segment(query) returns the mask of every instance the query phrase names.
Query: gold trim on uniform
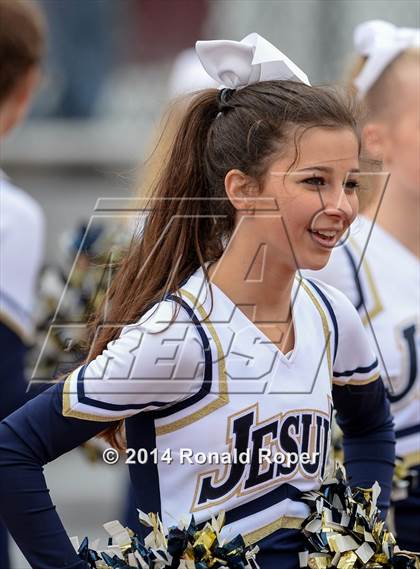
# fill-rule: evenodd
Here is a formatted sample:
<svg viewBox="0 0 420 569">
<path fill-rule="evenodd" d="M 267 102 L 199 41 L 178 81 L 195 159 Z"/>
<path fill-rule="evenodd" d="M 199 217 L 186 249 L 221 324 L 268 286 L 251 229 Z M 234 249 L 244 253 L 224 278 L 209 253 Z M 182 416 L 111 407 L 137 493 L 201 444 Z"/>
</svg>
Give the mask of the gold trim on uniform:
<svg viewBox="0 0 420 569">
<path fill-rule="evenodd" d="M 293 517 L 289 516 L 282 516 L 273 522 L 262 527 L 249 533 L 243 535 L 246 545 L 252 545 L 276 531 L 280 529 L 300 529 L 304 518 Z"/>
<path fill-rule="evenodd" d="M 184 289 L 180 289 L 180 293 L 190 300 L 197 309 L 200 315 L 203 319 L 213 339 L 217 349 L 220 394 L 217 399 L 207 404 L 202 408 L 188 416 L 179 419 L 167 424 L 156 427 L 156 435 L 161 436 L 175 431 L 191 424 L 214 412 L 228 403 L 229 403 L 229 397 L 227 389 L 227 381 L 225 363 L 225 357 L 219 337 L 205 310 L 201 304 L 199 304 L 198 299 L 188 291 Z"/>
<path fill-rule="evenodd" d="M 380 313 L 384 310 L 371 270 L 368 263 L 366 259 L 366 255 L 363 255 L 362 264 L 365 271 L 367 280 L 374 303 L 372 310 L 367 310 L 367 307 L 364 307 L 367 312 L 362 318 L 362 323 L 366 326 L 369 320 L 374 318 Z M 357 243 L 354 239 L 350 238 L 349 241 L 354 248 L 361 257 L 362 251 Z"/>
<path fill-rule="evenodd" d="M 326 344 L 327 348 L 327 354 L 328 364 L 330 372 L 330 377 L 333 378 L 333 373 L 331 353 L 330 339 L 331 335 L 325 313 L 313 292 L 309 288 L 306 284 L 303 279 L 300 279 L 300 283 L 303 287 L 312 301 L 319 313 L 321 317 L 323 330 Z"/>
<path fill-rule="evenodd" d="M 62 414 L 64 416 L 84 420 L 102 422 L 109 422 L 122 420 L 127 418 L 127 416 L 105 417 L 74 410 L 71 409 L 70 398 L 71 387 L 70 387 L 72 375 L 76 372 L 74 372 L 66 378 L 63 388 L 62 407 L 63 407 Z M 80 368 L 75 371 L 79 372 Z"/>
<path fill-rule="evenodd" d="M 156 435 L 160 436 L 177 430 L 194 422 L 215 411 L 229 402 L 229 396 L 227 392 L 227 384 L 225 364 L 225 359 L 221 343 L 216 331 L 208 318 L 208 315 L 202 306 L 192 294 L 182 288 L 180 292 L 193 302 L 203 319 L 206 320 L 206 324 L 212 336 L 216 346 L 218 355 L 218 365 L 220 389 L 221 395 L 215 400 L 209 403 L 202 408 L 191 415 L 162 426 L 156 427 Z M 127 415 L 121 416 L 100 416 L 71 409 L 70 398 L 70 394 L 71 390 L 70 386 L 71 380 L 73 374 L 70 374 L 65 381 L 63 391 L 63 415 L 84 420 L 107 422 L 122 420 L 127 418 Z"/>
<path fill-rule="evenodd" d="M 375 381 L 381 377 L 379 372 L 376 372 L 374 375 L 368 378 L 359 380 L 357 379 L 353 379 L 346 381 L 345 380 L 341 381 L 338 379 L 334 379 L 333 382 L 336 385 L 342 386 L 351 385 L 366 385 Z"/>
</svg>

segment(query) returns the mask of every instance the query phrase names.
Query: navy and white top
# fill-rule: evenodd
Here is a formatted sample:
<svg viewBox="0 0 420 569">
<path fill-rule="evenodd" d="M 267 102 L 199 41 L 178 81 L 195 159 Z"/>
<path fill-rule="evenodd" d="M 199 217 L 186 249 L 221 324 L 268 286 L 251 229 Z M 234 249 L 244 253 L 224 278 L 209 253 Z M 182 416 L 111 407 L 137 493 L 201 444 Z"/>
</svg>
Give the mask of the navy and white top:
<svg viewBox="0 0 420 569">
<path fill-rule="evenodd" d="M 382 374 L 388 390 L 395 422 L 397 442 L 396 446 L 397 454 L 403 457 L 407 466 L 420 466 L 420 262 L 416 256 L 381 227 L 361 215 L 352 227 L 350 237 L 344 246 L 334 249 L 329 262 L 324 270 L 308 273 L 342 291 L 352 302 L 357 309 L 366 327 L 372 347 L 378 355 Z"/>
<path fill-rule="evenodd" d="M 0 322 L 5 324 L 25 340 L 31 340 L 34 323 L 33 314 L 36 286 L 38 275 L 43 259 L 43 255 L 45 231 L 45 222 L 43 213 L 37 202 L 25 192 L 11 183 L 5 174 L 0 169 L 0 318 Z"/>
<path fill-rule="evenodd" d="M 36 284 L 43 257 L 44 233 L 44 217 L 40 207 L 27 193 L 13 185 L 4 173 L 0 169 L 0 362 L 0 387 L 1 391 L 0 404 L 0 421 L 24 403 L 28 398 L 27 389 L 28 385 L 25 376 L 25 359 L 28 347 L 33 340 L 34 317 L 33 319 Z"/>
<path fill-rule="evenodd" d="M 100 356 L 14 413 L 0 425 L 0 512 L 28 560 L 37 568 L 86 567 L 79 562 L 48 497 L 40 467 L 99 432 L 117 419 L 125 419 L 128 448 L 147 450 L 151 458 L 146 464 L 132 463 L 130 470 L 138 508 L 148 512 L 158 512 L 167 527 L 186 514 L 193 514 L 199 524 L 221 511 L 226 511 L 226 523 L 222 536 L 228 539 L 241 533 L 247 542 L 260 544 L 259 563 L 263 569 L 278 567 L 298 567 L 299 535 L 297 528 L 309 512 L 299 497 L 305 491 L 319 488 L 328 460 L 332 405 L 336 407 L 345 438 L 346 466 L 352 483 L 366 486 L 378 479 L 382 487 L 381 504 L 386 508 L 393 468 L 393 427 L 376 358 L 371 350 L 357 312 L 343 294 L 318 282 L 296 278 L 293 289 L 294 350 L 287 356 L 216 286 L 212 284 L 213 302 L 201 267 L 191 276 L 179 291 L 149 309 L 137 323 L 124 327 L 118 339 L 110 343 Z M 220 463 L 213 457 L 240 456 L 244 458 Z M 199 453 L 213 459 L 196 460 Z M 289 457 L 289 462 L 274 457 Z M 261 457 L 271 456 L 270 463 Z"/>
</svg>

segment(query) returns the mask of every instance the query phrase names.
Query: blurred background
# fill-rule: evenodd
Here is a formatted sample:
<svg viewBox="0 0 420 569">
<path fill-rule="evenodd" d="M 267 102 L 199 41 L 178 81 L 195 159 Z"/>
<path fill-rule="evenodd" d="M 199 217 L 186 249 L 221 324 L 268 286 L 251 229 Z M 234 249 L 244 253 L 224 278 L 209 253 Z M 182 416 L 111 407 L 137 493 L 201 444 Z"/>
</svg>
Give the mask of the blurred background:
<svg viewBox="0 0 420 569">
<path fill-rule="evenodd" d="M 152 139 L 171 93 L 169 86 L 173 62 L 181 51 L 193 46 L 197 39 L 241 39 L 250 32 L 258 32 L 282 50 L 307 73 L 314 84 L 340 81 L 348 68 L 352 49 L 352 31 L 355 25 L 367 19 L 385 19 L 397 25 L 415 27 L 420 25 L 420 3 L 415 0 L 39 0 L 48 21 L 48 55 L 43 67 L 43 79 L 28 119 L 1 145 L 1 167 L 13 181 L 34 197 L 44 210 L 47 227 L 45 266 L 59 266 L 65 277 L 71 269 L 76 249 L 68 246 L 69 238 L 80 224 L 86 224 L 93 215 L 102 216 L 104 210 L 96 207 L 100 198 L 124 198 L 134 194 L 138 167 L 142 165 L 150 152 Z M 46 468 L 46 474 L 51 492 L 69 534 L 105 538 L 101 524 L 121 517 L 127 476 L 123 465 L 107 466 L 98 461 L 94 464 L 77 449 Z M 29 567 L 15 546 L 11 566 L 16 569 Z M 117 200 L 103 202 L 111 216 Z"/>
</svg>

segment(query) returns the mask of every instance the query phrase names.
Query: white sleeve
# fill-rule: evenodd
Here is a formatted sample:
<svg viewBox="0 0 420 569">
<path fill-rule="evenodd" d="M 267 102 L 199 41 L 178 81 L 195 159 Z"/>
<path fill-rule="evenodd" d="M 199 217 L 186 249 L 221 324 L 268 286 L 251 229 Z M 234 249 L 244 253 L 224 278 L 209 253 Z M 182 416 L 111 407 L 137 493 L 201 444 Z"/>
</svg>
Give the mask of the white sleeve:
<svg viewBox="0 0 420 569">
<path fill-rule="evenodd" d="M 336 247 L 332 252 L 328 263 L 323 269 L 316 271 L 306 270 L 302 271 L 303 276 L 310 279 L 314 278 L 334 287 L 343 292 L 346 296 L 359 311 L 361 307 L 361 300 L 358 288 L 357 263 L 357 257 L 352 250 L 349 244 L 340 247 Z"/>
<path fill-rule="evenodd" d="M 138 323 L 124 327 L 119 337 L 108 344 L 105 350 L 90 363 L 73 371 L 65 382 L 63 398 L 63 415 L 89 420 L 102 421 L 122 419 L 141 412 L 162 409 L 189 397 L 201 389 L 204 376 L 204 354 L 203 345 L 196 327 L 181 306 L 174 322 L 169 325 L 175 310 L 175 302 L 170 300 L 160 302 L 147 311 Z"/>
<path fill-rule="evenodd" d="M 45 222 L 43 213 L 39 205 L 26 193 L 12 185 L 5 179 L 0 176 L 0 272 L 1 276 L 0 293 L 0 318 L 4 315 L 7 323 L 16 333 L 26 339 L 31 339 L 33 331 L 33 311 L 38 274 L 43 260 L 45 228 Z"/>
<path fill-rule="evenodd" d="M 333 325 L 333 337 L 335 357 L 333 367 L 333 383 L 339 385 L 352 384 L 363 385 L 374 381 L 380 377 L 378 360 L 374 352 L 369 338 L 358 313 L 347 297 L 340 291 L 320 281 L 314 281 L 316 285 L 323 293 L 331 305 L 332 311 L 330 315 Z"/>
</svg>

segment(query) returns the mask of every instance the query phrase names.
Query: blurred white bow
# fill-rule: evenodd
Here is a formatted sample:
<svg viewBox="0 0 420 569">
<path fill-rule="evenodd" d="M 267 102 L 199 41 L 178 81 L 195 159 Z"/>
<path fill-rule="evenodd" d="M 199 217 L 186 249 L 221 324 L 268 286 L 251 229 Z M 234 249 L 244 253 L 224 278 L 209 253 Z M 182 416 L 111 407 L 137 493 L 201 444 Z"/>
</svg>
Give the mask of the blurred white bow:
<svg viewBox="0 0 420 569">
<path fill-rule="evenodd" d="M 420 47 L 420 29 L 416 28 L 399 28 L 388 22 L 380 20 L 371 20 L 358 25 L 354 31 L 354 43 L 357 53 L 368 58 L 361 71 L 354 81 L 359 97 L 363 97 L 378 79 L 385 69 L 401 52 L 410 47 Z"/>
<path fill-rule="evenodd" d="M 196 42 L 196 52 L 206 72 L 219 84 L 219 88 L 239 89 L 260 81 L 277 80 L 295 80 L 310 85 L 307 75 L 283 53 L 257 33 L 251 33 L 239 42 L 226 40 L 200 41 Z"/>
</svg>

